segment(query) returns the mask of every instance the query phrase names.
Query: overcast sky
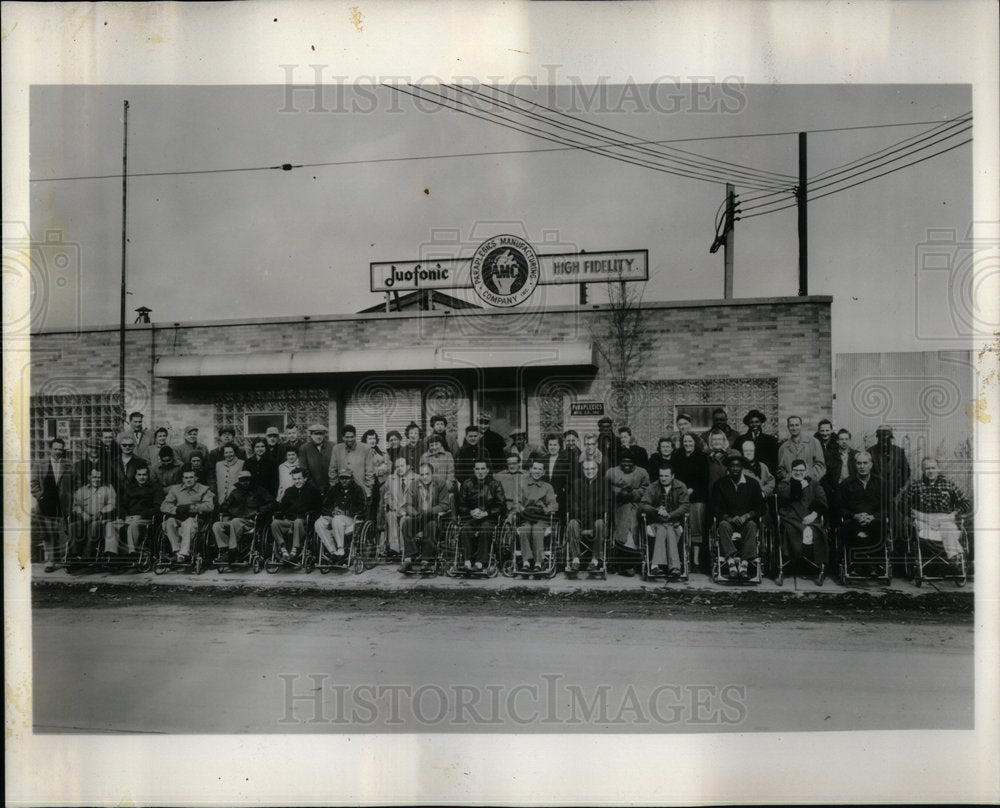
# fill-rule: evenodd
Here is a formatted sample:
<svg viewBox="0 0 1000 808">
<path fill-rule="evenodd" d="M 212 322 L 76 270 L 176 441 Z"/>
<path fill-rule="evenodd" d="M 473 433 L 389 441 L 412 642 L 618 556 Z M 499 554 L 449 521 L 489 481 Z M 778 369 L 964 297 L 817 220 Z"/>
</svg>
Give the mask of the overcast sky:
<svg viewBox="0 0 1000 808">
<path fill-rule="evenodd" d="M 550 151 L 558 145 L 376 86 L 328 88 L 321 98 L 275 86 L 33 86 L 31 93 L 31 231 L 37 240 L 48 232 L 79 246 L 81 282 L 49 287 L 44 328 L 117 323 L 121 235 L 122 101 L 129 100 L 129 174 L 250 168 L 288 163 L 350 163 L 348 165 L 131 178 L 129 185 L 129 310 L 149 305 L 155 322 L 354 312 L 382 300 L 369 291 L 369 261 L 416 260 L 426 245 L 458 238 L 458 253 L 468 256 L 485 236 L 508 231 L 528 238 L 538 251 L 648 249 L 651 275 L 645 300 L 682 300 L 721 297 L 723 253 L 708 254 L 725 184 L 679 177 L 577 150 Z M 928 230 L 955 230 L 961 239 L 972 220 L 971 144 L 809 204 L 809 293 L 834 296 L 834 352 L 956 347 L 934 338 L 954 332 L 940 273 L 917 272 Z M 971 91 L 964 85 L 743 86 L 734 81 L 713 87 L 511 87 L 519 96 L 642 140 L 670 140 L 947 120 L 972 110 Z M 799 260 L 795 208 L 737 223 L 735 257 L 735 297 L 796 295 Z M 795 134 L 672 143 L 718 164 L 746 166 L 790 187 L 798 171 L 798 138 Z M 808 174 L 813 177 L 932 128 L 930 124 L 809 134 Z M 540 152 L 394 161 L 389 158 L 529 150 Z M 969 133 L 885 167 L 896 167 L 968 138 Z M 576 290 L 547 293 L 552 303 L 573 302 Z M 313 79 L 304 64 L 293 79 L 304 85 Z M 747 185 L 737 185 L 742 199 L 762 193 Z M 53 179 L 109 174 L 118 177 L 76 180 Z"/>
</svg>

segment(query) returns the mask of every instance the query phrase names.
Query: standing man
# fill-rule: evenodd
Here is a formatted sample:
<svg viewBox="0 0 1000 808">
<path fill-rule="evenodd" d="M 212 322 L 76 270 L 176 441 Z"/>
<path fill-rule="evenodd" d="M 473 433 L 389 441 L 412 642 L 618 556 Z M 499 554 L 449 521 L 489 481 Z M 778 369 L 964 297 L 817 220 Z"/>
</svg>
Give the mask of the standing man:
<svg viewBox="0 0 1000 808">
<path fill-rule="evenodd" d="M 203 460 L 207 459 L 209 452 L 208 448 L 198 440 L 199 432 L 199 427 L 192 425 L 187 425 L 184 430 L 184 442 L 175 448 L 175 454 L 180 463 L 184 465 L 189 463 L 191 455 L 196 453 L 201 454 Z"/>
<path fill-rule="evenodd" d="M 676 429 L 674 437 L 675 441 L 675 450 L 682 448 L 683 436 L 690 433 L 695 438 L 698 448 L 704 452 L 708 452 L 707 440 L 702 440 L 702 438 L 693 431 L 691 416 L 685 412 L 679 412 L 675 419 L 675 423 Z"/>
<path fill-rule="evenodd" d="M 356 483 L 364 490 L 366 498 L 371 496 L 375 478 L 375 459 L 368 444 L 359 444 L 355 427 L 349 424 L 344 426 L 341 433 L 342 442 L 335 445 L 332 450 L 328 476 L 329 484 L 333 485 L 337 480 L 339 472 L 346 468 L 350 470 Z"/>
<path fill-rule="evenodd" d="M 735 439 L 733 447 L 739 449 L 746 440 L 752 440 L 756 447 L 756 457 L 766 465 L 773 474 L 777 474 L 779 441 L 777 437 L 764 432 L 762 428 L 767 419 L 764 413 L 757 409 L 752 409 L 742 418 L 743 422 L 748 428 L 746 432 Z"/>
<path fill-rule="evenodd" d="M 393 472 L 387 480 L 382 505 L 385 514 L 386 534 L 386 545 L 382 548 L 387 558 L 402 557 L 403 545 L 400 528 L 402 519 L 406 512 L 406 504 L 409 500 L 410 491 L 417 481 L 404 454 L 396 458 Z"/>
<path fill-rule="evenodd" d="M 279 457 L 286 458 L 288 450 L 293 449 L 298 452 L 304 444 L 304 440 L 300 437 L 297 425 L 293 422 L 287 422 L 285 428 L 283 438 L 279 445 Z"/>
<path fill-rule="evenodd" d="M 528 442 L 528 434 L 526 430 L 518 428 L 514 430 L 510 433 L 511 444 L 505 453 L 505 457 L 512 451 L 516 452 L 520 458 L 522 467 L 526 467 L 529 463 L 532 456 L 538 452 L 537 448 Z"/>
<path fill-rule="evenodd" d="M 622 451 L 626 449 L 630 451 L 637 466 L 647 468 L 649 464 L 649 455 L 646 449 L 638 445 L 634 435 L 630 427 L 623 426 L 618 429 L 618 434 L 619 446 Z"/>
<path fill-rule="evenodd" d="M 282 451 L 281 436 L 277 427 L 271 426 L 266 429 L 265 434 L 265 445 L 266 447 L 265 456 L 277 467 L 285 460 L 286 452 Z"/>
<path fill-rule="evenodd" d="M 65 441 L 58 437 L 50 440 L 47 458 L 40 464 L 33 465 L 30 483 L 30 490 L 34 500 L 32 516 L 32 528 L 33 536 L 41 535 L 44 550 L 45 572 L 54 572 L 56 559 L 62 554 L 67 535 L 67 520 L 73 509 L 73 486 L 71 471 L 65 457 Z"/>
<path fill-rule="evenodd" d="M 106 481 L 119 493 L 123 492 L 127 481 L 134 481 L 136 470 L 141 467 L 147 467 L 148 463 L 134 454 L 135 441 L 132 432 L 127 431 L 120 434 L 118 439 L 119 451 L 118 457 L 114 464 L 111 477 Z"/>
<path fill-rule="evenodd" d="M 128 425 L 124 431 L 133 435 L 135 449 L 134 452 L 136 456 L 148 462 L 150 458 L 150 449 L 153 439 L 149 429 L 143 427 L 144 417 L 141 412 L 135 411 L 128 415 Z"/>
<path fill-rule="evenodd" d="M 503 437 L 490 428 L 492 417 L 488 411 L 481 411 L 478 417 L 478 427 L 481 434 L 481 442 L 490 459 L 491 470 L 500 466 L 504 458 L 506 442 Z"/>
<path fill-rule="evenodd" d="M 711 432 L 717 430 L 723 432 L 726 438 L 728 444 L 732 445 L 739 435 L 728 423 L 728 414 L 724 408 L 719 407 L 714 409 L 712 413 L 712 426 L 701 435 L 703 441 L 707 442 Z"/>
<path fill-rule="evenodd" d="M 237 459 L 242 460 L 246 460 L 246 454 L 244 450 L 235 444 L 235 438 L 236 432 L 234 427 L 226 425 L 222 427 L 219 432 L 219 446 L 209 452 L 208 459 L 209 466 L 214 467 L 216 464 L 224 459 L 224 453 L 227 446 L 232 446 Z"/>
<path fill-rule="evenodd" d="M 321 493 L 326 491 L 330 484 L 329 477 L 333 449 L 333 445 L 327 438 L 327 429 L 323 424 L 315 423 L 308 428 L 309 438 L 299 449 L 299 464 L 307 473 L 307 477 Z"/>
<path fill-rule="evenodd" d="M 889 525 L 892 536 L 901 540 L 904 532 L 901 528 L 900 515 L 895 505 L 898 494 L 909 481 L 911 472 L 904 450 L 894 444 L 893 429 L 886 425 L 880 425 L 876 431 L 876 443 L 867 449 L 872 459 L 872 474 L 881 480 L 882 488 L 882 509 L 889 520 Z"/>
<path fill-rule="evenodd" d="M 818 440 L 811 436 L 802 435 L 802 419 L 798 416 L 788 416 L 787 425 L 789 436 L 779 447 L 777 468 L 775 474 L 779 482 L 790 476 L 792 460 L 801 459 L 807 463 L 807 476 L 813 480 L 821 480 L 826 472 L 826 465 L 823 450 Z"/>
<path fill-rule="evenodd" d="M 102 479 L 111 480 L 112 465 L 105 457 L 101 450 L 101 441 L 93 436 L 86 441 L 86 456 L 75 464 L 72 477 L 74 490 L 82 485 L 86 485 L 90 478 L 91 470 L 96 469 L 102 472 Z"/>
<path fill-rule="evenodd" d="M 159 451 L 164 447 L 168 446 L 169 434 L 169 430 L 165 427 L 160 426 L 153 432 L 153 442 L 145 458 L 151 466 L 157 462 L 159 455 Z"/>
<path fill-rule="evenodd" d="M 103 428 L 100 432 L 101 452 L 104 459 L 106 472 L 105 479 L 110 479 L 109 475 L 115 464 L 111 461 L 117 460 L 119 452 L 117 441 L 117 435 L 113 428 Z"/>
<path fill-rule="evenodd" d="M 164 492 L 172 486 L 181 482 L 181 464 L 177 462 L 172 447 L 164 446 L 158 450 L 159 464 L 152 473 L 152 482 Z"/>
<path fill-rule="evenodd" d="M 622 447 L 618 439 L 613 432 L 613 423 L 610 417 L 605 416 L 598 419 L 597 447 L 601 452 L 607 468 L 612 468 L 617 466 Z"/>
<path fill-rule="evenodd" d="M 834 433 L 832 422 L 828 419 L 824 418 L 818 422 L 817 430 L 814 434 L 824 452 L 824 456 L 827 457 L 836 450 L 836 437 Z"/>
</svg>

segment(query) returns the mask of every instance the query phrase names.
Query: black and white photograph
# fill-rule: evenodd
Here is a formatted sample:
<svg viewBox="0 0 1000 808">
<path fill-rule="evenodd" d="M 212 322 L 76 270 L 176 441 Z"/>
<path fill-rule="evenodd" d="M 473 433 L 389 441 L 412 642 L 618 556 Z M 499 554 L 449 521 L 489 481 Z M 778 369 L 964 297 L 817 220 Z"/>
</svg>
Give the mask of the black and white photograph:
<svg viewBox="0 0 1000 808">
<path fill-rule="evenodd" d="M 1000 237 L 997 222 L 997 8 L 985 3 L 761 3 L 249 4 L 4 4 L 4 479 L 7 796 L 9 804 L 418 803 L 995 802 L 998 793 L 997 536 Z"/>
</svg>

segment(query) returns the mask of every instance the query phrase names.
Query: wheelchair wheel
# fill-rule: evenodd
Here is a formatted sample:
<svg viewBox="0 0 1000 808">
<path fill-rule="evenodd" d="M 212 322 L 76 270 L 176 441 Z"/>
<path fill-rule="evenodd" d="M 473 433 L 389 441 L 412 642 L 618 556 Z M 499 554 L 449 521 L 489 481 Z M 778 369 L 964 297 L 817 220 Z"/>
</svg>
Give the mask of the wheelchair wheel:
<svg viewBox="0 0 1000 808">
<path fill-rule="evenodd" d="M 202 557 L 199 554 L 194 561 L 194 572 L 196 575 L 200 575 L 204 568 L 204 562 Z"/>
<path fill-rule="evenodd" d="M 966 564 L 966 558 L 963 552 L 960 557 L 959 565 L 959 570 L 955 578 L 955 583 L 957 587 L 964 587 L 967 581 L 968 576 Z"/>
<path fill-rule="evenodd" d="M 146 547 L 142 547 L 139 551 L 139 555 L 135 563 L 135 568 L 138 573 L 149 573 L 153 567 L 152 555 Z"/>
<path fill-rule="evenodd" d="M 258 554 L 256 554 L 253 559 L 252 564 L 252 570 L 254 574 L 258 574 L 262 571 L 263 567 L 263 561 L 262 557 Z"/>
<path fill-rule="evenodd" d="M 264 563 L 264 568 L 268 574 L 274 574 L 278 572 L 282 565 L 281 562 L 277 561 L 273 557 Z"/>
<path fill-rule="evenodd" d="M 316 565 L 315 559 L 307 552 L 304 551 L 303 568 L 305 573 L 309 574 L 315 569 Z"/>
</svg>

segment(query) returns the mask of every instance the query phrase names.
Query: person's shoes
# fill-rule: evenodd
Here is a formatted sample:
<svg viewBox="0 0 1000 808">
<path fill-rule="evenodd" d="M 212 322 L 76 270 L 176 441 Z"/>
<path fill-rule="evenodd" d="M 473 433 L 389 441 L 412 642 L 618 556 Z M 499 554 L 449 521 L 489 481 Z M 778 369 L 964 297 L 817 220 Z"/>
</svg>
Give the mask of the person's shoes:
<svg viewBox="0 0 1000 808">
<path fill-rule="evenodd" d="M 956 572 L 961 572 L 963 568 L 963 558 L 962 554 L 958 554 L 948 559 L 948 563 Z"/>
<path fill-rule="evenodd" d="M 748 576 L 748 562 L 745 560 L 741 560 L 739 563 L 739 575 L 744 578 Z"/>
<path fill-rule="evenodd" d="M 571 570 L 575 572 L 580 570 L 580 559 L 576 557 L 572 559 L 570 566 Z"/>
<path fill-rule="evenodd" d="M 728 572 L 728 576 L 731 578 L 737 578 L 739 569 L 738 563 L 735 557 L 730 557 L 727 562 Z"/>
<path fill-rule="evenodd" d="M 55 571 L 56 567 L 54 563 L 46 563 L 44 570 L 47 574 Z"/>
<path fill-rule="evenodd" d="M 288 550 L 283 547 L 280 550 L 280 555 L 282 560 L 286 562 L 291 561 L 292 557 Z"/>
<path fill-rule="evenodd" d="M 433 568 L 431 562 L 425 560 L 421 562 L 420 567 L 420 573 L 426 573 L 430 572 Z"/>
<path fill-rule="evenodd" d="M 221 550 L 218 555 L 217 559 L 217 563 L 225 565 L 230 563 L 232 558 L 232 554 L 230 550 Z"/>
<path fill-rule="evenodd" d="M 625 577 L 634 577 L 635 573 L 634 569 L 630 567 L 626 568 L 623 568 L 620 572 L 621 575 Z"/>
<path fill-rule="evenodd" d="M 541 571 L 542 567 L 541 563 L 537 560 L 532 563 L 532 571 L 535 572 Z"/>
<path fill-rule="evenodd" d="M 600 563 L 597 558 L 592 558 L 588 566 L 588 571 L 596 571 L 600 567 Z"/>
<path fill-rule="evenodd" d="M 400 573 L 405 573 L 409 571 L 412 567 L 412 563 L 411 559 L 404 559 L 400 565 L 399 570 Z"/>
<path fill-rule="evenodd" d="M 474 567 L 477 572 L 481 572 L 483 570 L 483 566 L 482 562 L 477 561 L 474 566 Z"/>
<path fill-rule="evenodd" d="M 666 577 L 672 580 L 678 580 L 681 576 L 681 569 L 672 567 L 667 570 Z"/>
<path fill-rule="evenodd" d="M 466 559 L 463 564 L 463 568 L 468 571 L 472 569 L 472 563 L 470 559 Z"/>
<path fill-rule="evenodd" d="M 187 564 L 190 560 L 188 556 L 179 554 L 176 558 L 177 564 Z"/>
</svg>

